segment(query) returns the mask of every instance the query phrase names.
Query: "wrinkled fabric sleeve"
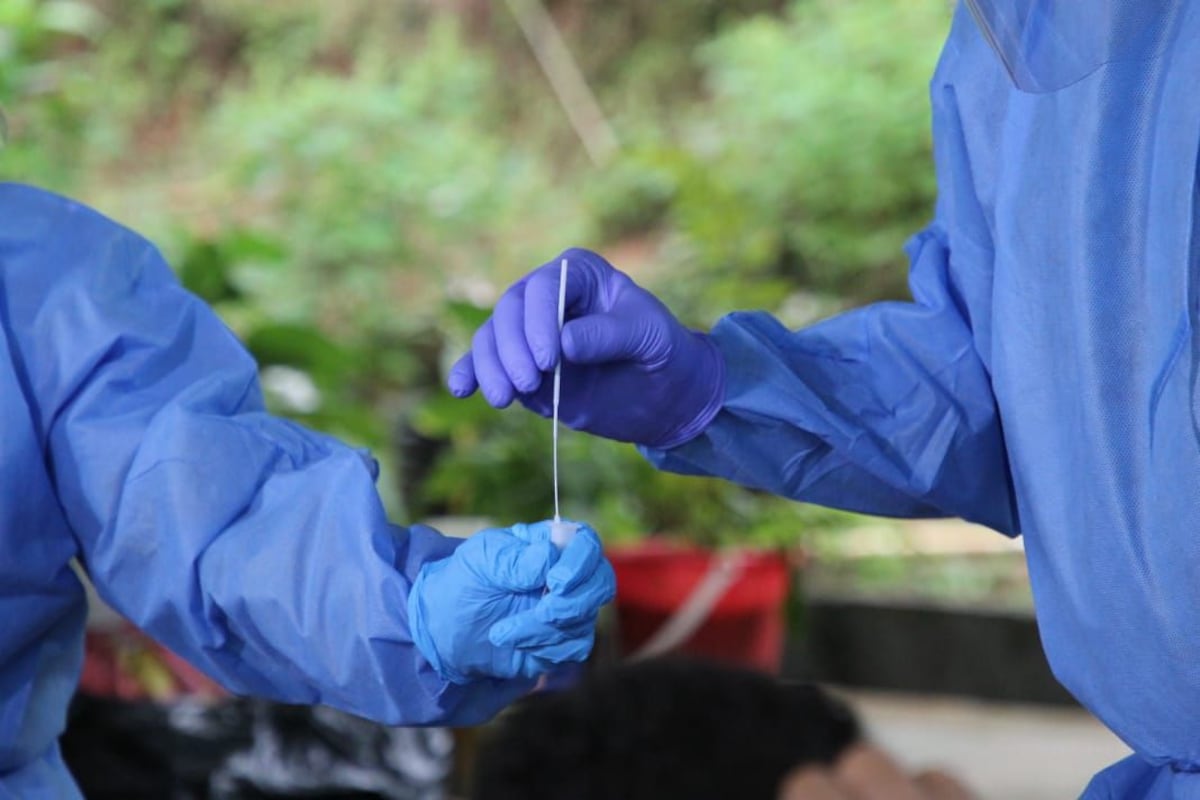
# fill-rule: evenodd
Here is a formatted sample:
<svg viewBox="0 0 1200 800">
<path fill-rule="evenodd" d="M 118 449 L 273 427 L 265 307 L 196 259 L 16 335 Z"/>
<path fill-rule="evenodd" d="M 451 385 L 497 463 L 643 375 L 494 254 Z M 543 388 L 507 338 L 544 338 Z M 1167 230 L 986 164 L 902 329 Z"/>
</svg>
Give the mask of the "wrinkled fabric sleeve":
<svg viewBox="0 0 1200 800">
<path fill-rule="evenodd" d="M 1198 796 L 1197 776 L 1185 773 L 1177 773 L 1166 767 L 1151 765 L 1135 753 L 1112 765 L 1095 776 L 1081 795 L 1081 800 L 1179 800 Z"/>
<path fill-rule="evenodd" d="M 739 312 L 723 318 L 712 332 L 728 366 L 725 404 L 715 420 L 698 438 L 669 451 L 642 449 L 657 467 L 681 473 L 720 477 L 797 500 L 878 515 L 904 517 L 959 516 L 1011 535 L 1018 533 L 1015 503 L 996 404 L 986 368 L 977 354 L 970 327 L 960 310 L 949 275 L 950 253 L 936 223 L 909 241 L 911 302 L 875 303 L 793 333 L 765 312 Z"/>
<path fill-rule="evenodd" d="M 18 351 L 14 356 L 31 400 L 60 503 L 77 538 L 83 563 L 101 595 L 128 618 L 233 691 L 295 703 L 323 703 L 387 723 L 474 722 L 486 718 L 528 689 L 526 682 L 483 682 L 460 688 L 442 681 L 418 653 L 407 626 L 406 597 L 423 563 L 450 556 L 458 541 L 419 526 L 406 529 L 389 525 L 374 486 L 375 466 L 369 457 L 330 438 L 265 413 L 253 359 L 205 304 L 181 288 L 155 249 L 144 240 L 79 204 L 26 187 L 2 186 L 0 205 L 14 211 L 0 223 L 3 239 L 6 317 Z"/>
</svg>

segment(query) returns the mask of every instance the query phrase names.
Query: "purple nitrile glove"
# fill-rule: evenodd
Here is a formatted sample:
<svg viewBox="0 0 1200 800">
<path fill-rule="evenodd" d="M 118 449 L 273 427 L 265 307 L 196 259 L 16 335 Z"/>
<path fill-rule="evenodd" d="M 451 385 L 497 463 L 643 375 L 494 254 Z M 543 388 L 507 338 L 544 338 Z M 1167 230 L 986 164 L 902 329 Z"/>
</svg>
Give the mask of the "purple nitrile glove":
<svg viewBox="0 0 1200 800">
<path fill-rule="evenodd" d="M 567 426 L 605 437 L 665 449 L 684 443 L 701 433 L 718 413 L 724 398 L 725 366 L 716 344 L 705 334 L 684 328 L 662 302 L 592 251 L 572 249 L 521 279 L 504 293 L 489 320 L 475 333 L 472 349 L 453 366 L 448 379 L 449 389 L 460 398 L 480 389 L 489 404 L 504 409 L 515 399 L 547 418 L 552 412 L 552 373 L 561 353 L 564 357 L 560 417 Z M 566 295 L 566 323 L 559 337 L 557 314 L 561 258 L 569 259 Z"/>
</svg>

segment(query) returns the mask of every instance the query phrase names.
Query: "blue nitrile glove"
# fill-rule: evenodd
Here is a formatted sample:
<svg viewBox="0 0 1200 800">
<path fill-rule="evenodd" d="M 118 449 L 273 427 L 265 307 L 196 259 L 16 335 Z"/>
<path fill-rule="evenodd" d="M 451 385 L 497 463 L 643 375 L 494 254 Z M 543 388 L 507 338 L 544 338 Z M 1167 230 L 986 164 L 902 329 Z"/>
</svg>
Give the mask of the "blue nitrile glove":
<svg viewBox="0 0 1200 800">
<path fill-rule="evenodd" d="M 541 522 L 530 525 L 517 524 L 508 529 L 489 529 L 472 536 L 448 558 L 425 565 L 414 584 L 408 602 L 411 631 L 419 650 L 443 678 L 461 685 L 482 678 L 536 678 L 561 663 L 584 661 L 592 649 L 598 610 L 615 596 L 615 574 L 603 554 L 599 537 L 590 527 L 580 524 L 572 541 L 560 552 L 550 541 L 550 523 Z"/>
<path fill-rule="evenodd" d="M 609 438 L 665 449 L 684 443 L 698 435 L 715 417 L 724 399 L 725 366 L 716 346 L 707 335 L 686 329 L 659 300 L 593 252 L 572 248 L 511 286 L 498 303 L 491 318 L 475 334 L 472 349 L 455 364 L 448 379 L 449 389 L 458 397 L 467 397 L 479 387 L 489 404 L 502 409 L 516 399 L 543 416 L 552 415 L 552 373 L 561 353 L 557 316 L 561 258 L 568 259 L 566 322 L 560 339 L 564 361 L 560 415 L 567 426 Z"/>
</svg>

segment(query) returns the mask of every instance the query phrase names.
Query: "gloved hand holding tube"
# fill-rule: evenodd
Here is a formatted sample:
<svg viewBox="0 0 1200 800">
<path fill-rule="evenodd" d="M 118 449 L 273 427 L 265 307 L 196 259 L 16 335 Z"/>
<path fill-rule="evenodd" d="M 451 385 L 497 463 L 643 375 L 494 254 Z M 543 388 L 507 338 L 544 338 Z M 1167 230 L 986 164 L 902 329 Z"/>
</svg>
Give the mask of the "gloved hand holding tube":
<svg viewBox="0 0 1200 800">
<path fill-rule="evenodd" d="M 725 394 L 725 366 L 717 346 L 707 335 L 685 328 L 662 302 L 595 253 L 575 248 L 523 277 L 502 296 L 491 318 L 476 332 L 471 349 L 454 366 L 447 381 L 451 392 L 463 398 L 479 389 L 490 404 L 501 409 L 516 400 L 545 417 L 552 414 L 552 374 L 561 354 L 563 361 L 561 418 L 569 427 L 613 439 L 665 449 L 679 445 L 700 434 L 720 410 Z M 566 287 L 566 321 L 560 337 L 557 320 L 560 262 L 565 257 L 571 264 Z"/>
<path fill-rule="evenodd" d="M 575 535 L 561 551 L 551 540 L 551 522 L 530 524 L 517 524 L 507 529 L 489 529 L 472 536 L 449 557 L 423 566 L 408 598 L 409 621 L 416 646 L 443 679 L 462 685 L 483 678 L 535 679 L 561 664 L 585 659 L 592 649 L 597 611 L 615 596 L 615 574 L 603 554 L 599 537 L 588 525 L 578 523 Z"/>
</svg>

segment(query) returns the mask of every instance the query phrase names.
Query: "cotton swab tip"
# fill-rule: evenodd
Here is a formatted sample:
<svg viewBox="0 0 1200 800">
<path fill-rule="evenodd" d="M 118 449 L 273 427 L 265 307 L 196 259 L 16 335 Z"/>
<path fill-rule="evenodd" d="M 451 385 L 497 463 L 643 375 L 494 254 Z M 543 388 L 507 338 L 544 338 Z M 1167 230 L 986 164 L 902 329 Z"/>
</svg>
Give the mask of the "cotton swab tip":
<svg viewBox="0 0 1200 800">
<path fill-rule="evenodd" d="M 556 519 L 551 522 L 550 526 L 551 530 L 550 535 L 551 542 L 560 550 L 566 547 L 574 537 L 579 529 L 576 523 Z"/>
</svg>

